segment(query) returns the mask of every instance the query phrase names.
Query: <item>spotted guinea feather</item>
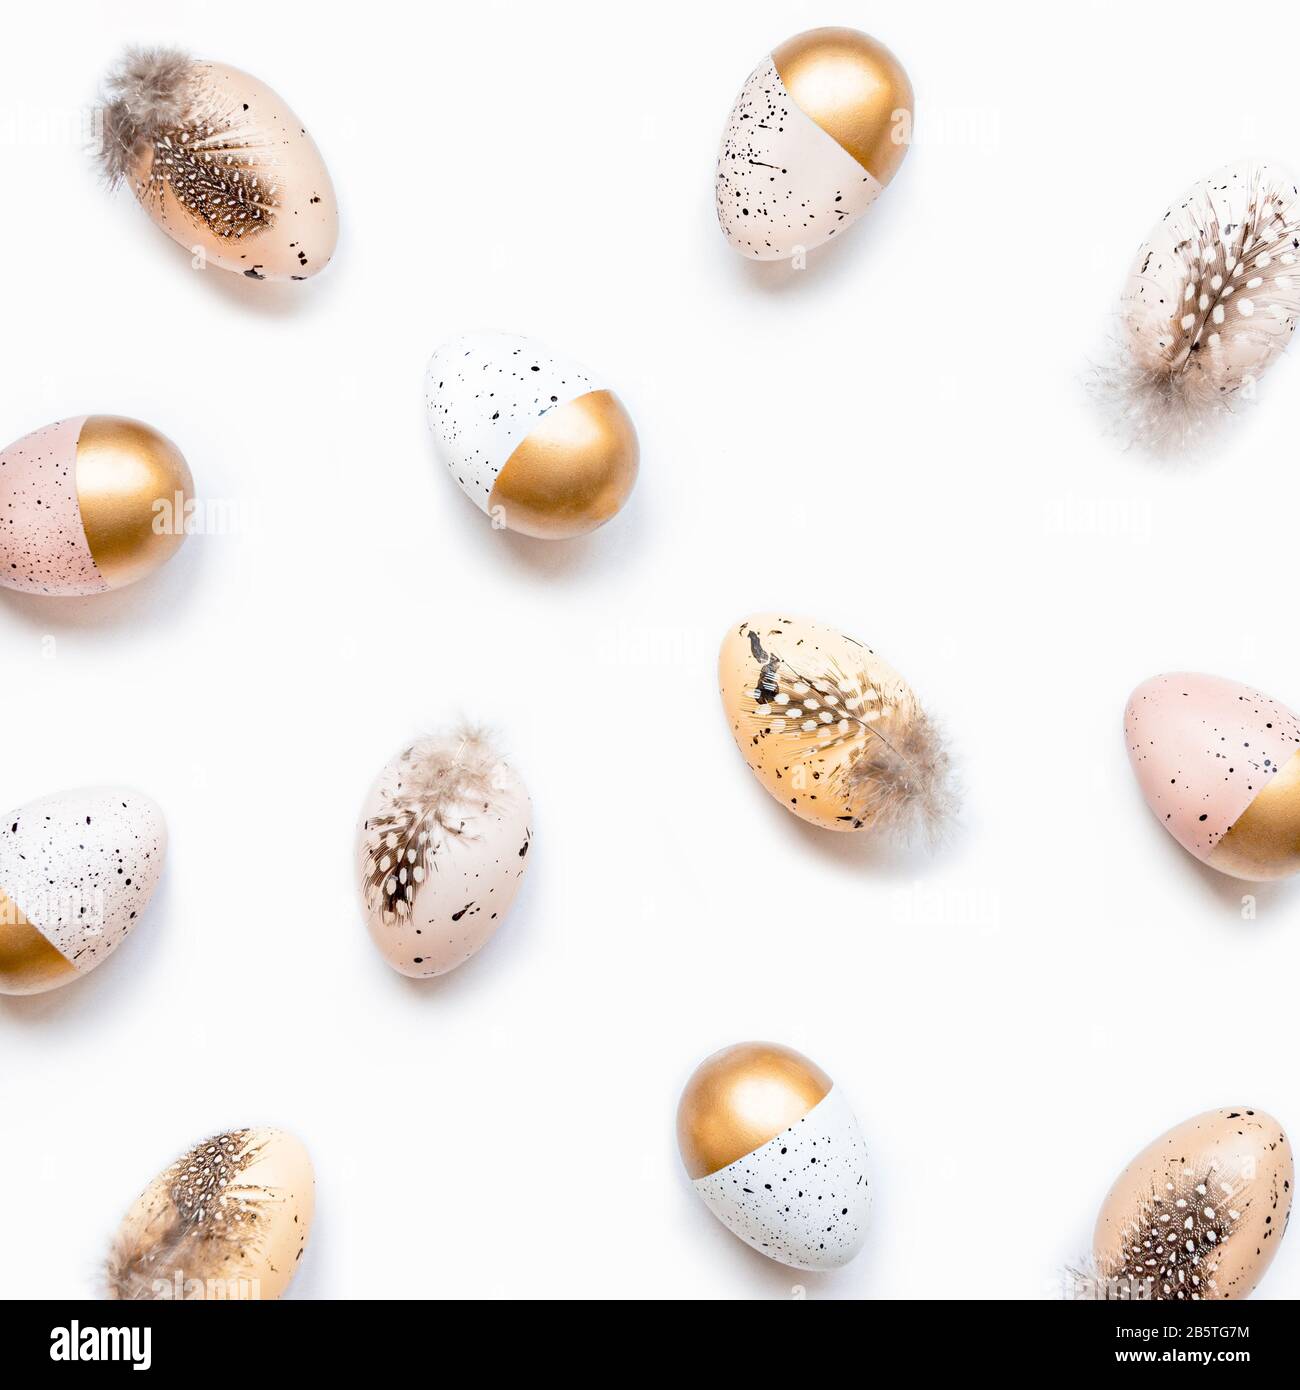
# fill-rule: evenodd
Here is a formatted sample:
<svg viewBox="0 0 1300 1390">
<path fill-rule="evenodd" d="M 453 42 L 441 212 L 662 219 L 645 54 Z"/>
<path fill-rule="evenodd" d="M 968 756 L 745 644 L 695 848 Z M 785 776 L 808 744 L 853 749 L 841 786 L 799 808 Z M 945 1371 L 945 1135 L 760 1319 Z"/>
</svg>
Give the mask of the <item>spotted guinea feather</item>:
<svg viewBox="0 0 1300 1390">
<path fill-rule="evenodd" d="M 109 72 L 100 104 L 102 115 L 102 140 L 98 154 L 101 168 L 111 186 L 127 177 L 143 149 L 169 130 L 182 126 L 190 112 L 195 68 L 189 55 L 171 48 L 130 48 Z"/>
<path fill-rule="evenodd" d="M 1103 1259 L 1094 1259 L 1071 1271 L 1073 1297 L 1104 1301 L 1205 1301 L 1228 1297 L 1230 1291 L 1221 1287 L 1217 1277 L 1222 1254 L 1249 1203 L 1239 1183 L 1225 1182 L 1216 1167 L 1203 1170 L 1183 1169 L 1159 1188 L 1153 1186 L 1120 1234 L 1119 1247 Z"/>
<path fill-rule="evenodd" d="M 1294 185 L 1261 166 L 1250 166 L 1240 177 L 1220 175 L 1197 185 L 1164 219 L 1178 228 L 1168 265 L 1152 245 L 1145 247 L 1121 309 L 1121 324 L 1107 361 L 1095 369 L 1092 383 L 1121 437 L 1161 455 L 1196 446 L 1253 395 L 1258 376 L 1287 343 L 1300 313 L 1300 200 Z M 1227 218 L 1229 199 L 1240 200 L 1241 215 Z"/>
<path fill-rule="evenodd" d="M 847 766 L 833 774 L 832 788 L 845 796 L 857 822 L 904 840 L 919 836 L 935 841 L 957 807 L 951 761 L 944 735 L 905 685 L 889 692 L 871 677 L 867 663 L 849 672 L 833 659 L 817 670 L 806 669 L 762 647 L 757 633 L 749 632 L 751 653 L 760 664 L 751 697 L 756 701 L 751 714 L 771 734 L 792 745 L 790 752 L 797 757 L 820 755 L 837 748 L 848 753 Z"/>
<path fill-rule="evenodd" d="M 367 906 L 381 909 L 384 920 L 390 922 L 410 914 L 421 885 L 426 881 L 441 842 L 448 836 L 465 836 L 465 810 L 489 805 L 494 795 L 500 756 L 484 729 L 465 726 L 453 736 L 421 739 L 401 754 L 399 781 L 387 797 L 384 811 L 365 822 L 363 878 Z"/>
<path fill-rule="evenodd" d="M 243 1173 L 261 1152 L 260 1146 L 249 1142 L 249 1131 L 241 1130 L 214 1136 L 190 1150 L 162 1174 L 144 1220 L 127 1220 L 114 1238 L 104 1265 L 105 1292 L 110 1299 L 134 1301 L 171 1297 L 177 1281 L 206 1283 L 220 1274 L 258 1239 L 269 1190 L 240 1181 Z"/>
</svg>

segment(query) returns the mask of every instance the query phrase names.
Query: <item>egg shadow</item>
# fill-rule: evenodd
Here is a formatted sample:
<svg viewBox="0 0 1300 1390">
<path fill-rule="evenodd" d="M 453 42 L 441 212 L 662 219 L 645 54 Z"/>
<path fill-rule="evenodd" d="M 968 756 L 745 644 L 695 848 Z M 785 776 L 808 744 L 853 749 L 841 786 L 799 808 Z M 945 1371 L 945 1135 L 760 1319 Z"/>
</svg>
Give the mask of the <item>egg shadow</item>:
<svg viewBox="0 0 1300 1390">
<path fill-rule="evenodd" d="M 180 621 L 192 593 L 201 582 L 202 562 L 199 558 L 200 548 L 193 537 L 157 570 L 124 587 L 86 596 L 59 596 L 8 589 L 0 590 L 0 602 L 29 630 L 45 635 L 65 631 L 111 630 L 160 615 Z"/>
<path fill-rule="evenodd" d="M 313 295 L 307 287 L 323 277 L 334 279 L 344 242 L 344 236 L 341 228 L 339 243 L 330 261 L 315 274 L 302 281 L 285 281 L 261 279 L 211 263 L 196 268 L 191 252 L 156 226 L 140 208 L 133 206 L 129 211 L 141 215 L 156 239 L 165 244 L 159 256 L 170 261 L 169 275 L 199 275 L 204 291 L 237 307 L 242 312 L 252 312 L 268 318 L 285 319 L 300 317 L 318 307 L 323 302 L 320 293 Z"/>
<path fill-rule="evenodd" d="M 783 818 L 784 828 L 826 862 L 857 872 L 869 873 L 888 880 L 913 882 L 951 856 L 964 834 L 963 823 L 955 817 L 931 847 L 923 837 L 902 843 L 888 835 L 869 831 L 839 831 L 817 826 L 805 820 L 776 799 L 760 785 L 751 790 L 764 805 L 764 814 Z"/>
<path fill-rule="evenodd" d="M 1184 848 L 1150 816 L 1148 811 L 1147 819 L 1152 821 L 1145 833 L 1160 845 L 1151 851 L 1171 864 L 1170 872 L 1181 874 L 1200 885 L 1201 892 L 1221 909 L 1231 909 L 1244 924 L 1254 924 L 1257 928 L 1268 925 L 1269 916 L 1265 909 L 1282 905 L 1290 887 L 1286 880 L 1250 880 L 1237 878 L 1223 873 L 1202 862 Z M 1242 917 L 1243 899 L 1254 898 L 1254 918 Z M 1281 926 L 1283 913 L 1272 913 L 1272 921 Z"/>
</svg>

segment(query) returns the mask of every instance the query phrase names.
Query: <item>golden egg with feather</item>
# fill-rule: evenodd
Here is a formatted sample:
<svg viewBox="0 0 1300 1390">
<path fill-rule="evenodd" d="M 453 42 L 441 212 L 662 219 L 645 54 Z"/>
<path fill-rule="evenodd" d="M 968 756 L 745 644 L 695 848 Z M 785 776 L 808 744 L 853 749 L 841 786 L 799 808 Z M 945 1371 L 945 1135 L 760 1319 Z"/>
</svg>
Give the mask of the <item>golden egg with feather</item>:
<svg viewBox="0 0 1300 1390">
<path fill-rule="evenodd" d="M 956 806 L 950 760 L 944 736 L 901 676 L 862 642 L 814 621 L 762 612 L 734 624 L 721 645 L 718 677 L 723 708 L 738 748 L 764 788 L 792 812 L 814 825 L 831 830 L 886 832 L 902 838 L 937 835 Z"/>
</svg>

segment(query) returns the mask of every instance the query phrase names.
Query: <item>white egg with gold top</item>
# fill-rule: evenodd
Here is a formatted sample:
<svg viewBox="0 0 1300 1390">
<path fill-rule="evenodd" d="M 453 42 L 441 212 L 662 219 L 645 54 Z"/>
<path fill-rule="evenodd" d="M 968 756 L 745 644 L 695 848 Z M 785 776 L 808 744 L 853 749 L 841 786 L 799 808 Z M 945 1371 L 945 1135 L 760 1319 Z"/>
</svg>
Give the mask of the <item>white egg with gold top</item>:
<svg viewBox="0 0 1300 1390">
<path fill-rule="evenodd" d="M 253 1301 L 279 1299 L 293 1278 L 305 1251 L 314 1213 L 314 1171 L 305 1147 L 292 1135 L 274 1128 L 252 1128 L 223 1132 L 198 1143 L 157 1175 L 134 1202 L 117 1230 L 105 1266 L 106 1292 L 111 1299 L 155 1301 L 176 1300 Z"/>
<path fill-rule="evenodd" d="M 866 644 L 824 624 L 775 612 L 756 613 L 733 625 L 722 642 L 717 675 L 723 707 L 738 748 L 766 791 L 799 817 L 824 829 L 887 833 L 904 839 L 917 834 L 933 840 L 943 829 L 957 804 L 946 739 L 904 679 Z"/>
<path fill-rule="evenodd" d="M 0 452 L 0 584 L 16 590 L 47 595 L 85 596 L 123 587 L 151 573 L 172 557 L 184 542 L 194 483 L 185 458 L 171 441 L 147 424 L 120 416 L 84 414 L 29 433 Z"/>
<path fill-rule="evenodd" d="M 439 346 L 428 364 L 424 386 L 428 419 L 439 454 L 466 495 L 501 528 L 544 539 L 565 539 L 591 532 L 614 516 L 629 498 L 639 469 L 639 446 L 635 426 L 622 402 L 601 375 L 522 336 L 477 332 Z"/>
<path fill-rule="evenodd" d="M 771 1259 L 796 1268 L 818 1270 L 843 1266 L 856 1255 L 864 1241 L 871 1197 L 866 1147 L 857 1119 L 840 1089 L 820 1067 L 794 1050 L 772 1042 L 746 1042 L 727 1047 L 707 1058 L 690 1077 L 676 1112 L 679 1152 L 694 1189 L 717 1218 L 739 1238 Z"/>
<path fill-rule="evenodd" d="M 740 253 L 759 260 L 783 260 L 819 246 L 845 230 L 872 204 L 896 173 L 908 151 L 914 98 L 908 76 L 894 55 L 879 41 L 854 29 L 831 27 L 804 32 L 779 45 L 751 73 L 733 107 L 717 162 L 715 194 L 718 219 L 728 241 Z"/>
<path fill-rule="evenodd" d="M 0 824 L 0 994 L 37 994 L 68 984 L 90 972 L 118 947 L 142 915 L 158 883 L 166 851 L 167 833 L 161 810 L 148 797 L 126 789 L 111 787 L 73 790 L 30 801 L 6 814 Z"/>
</svg>

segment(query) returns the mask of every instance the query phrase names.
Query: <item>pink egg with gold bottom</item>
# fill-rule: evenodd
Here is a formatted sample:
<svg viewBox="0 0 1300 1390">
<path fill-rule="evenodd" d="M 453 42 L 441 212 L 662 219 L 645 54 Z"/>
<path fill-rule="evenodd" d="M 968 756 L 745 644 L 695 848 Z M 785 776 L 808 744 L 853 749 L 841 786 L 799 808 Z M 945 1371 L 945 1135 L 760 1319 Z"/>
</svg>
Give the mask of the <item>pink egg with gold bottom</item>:
<svg viewBox="0 0 1300 1390">
<path fill-rule="evenodd" d="M 1148 805 L 1172 836 L 1198 860 L 1225 874 L 1252 881 L 1284 878 L 1300 870 L 1300 719 L 1288 708 L 1255 689 L 1225 678 L 1199 673 L 1171 673 L 1152 677 L 1131 693 L 1125 715 L 1125 735 L 1131 763 Z"/>
</svg>

